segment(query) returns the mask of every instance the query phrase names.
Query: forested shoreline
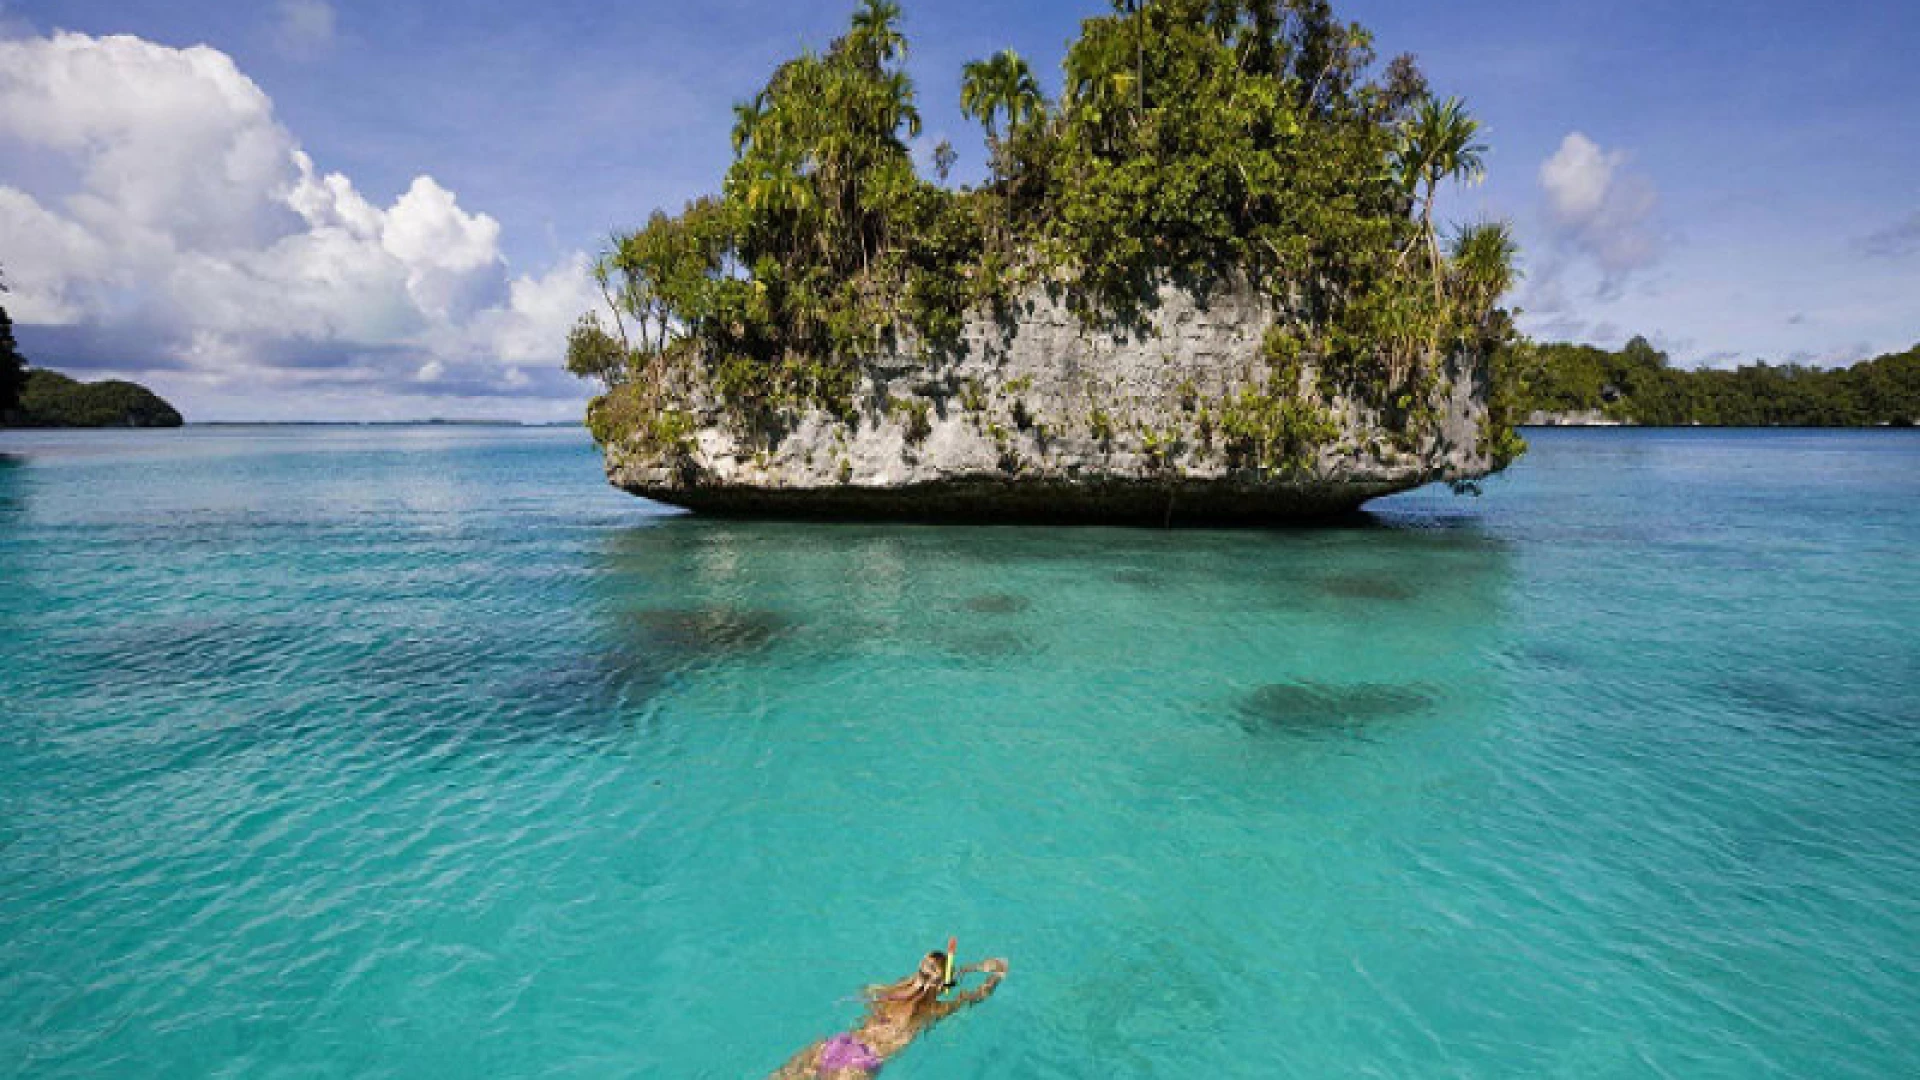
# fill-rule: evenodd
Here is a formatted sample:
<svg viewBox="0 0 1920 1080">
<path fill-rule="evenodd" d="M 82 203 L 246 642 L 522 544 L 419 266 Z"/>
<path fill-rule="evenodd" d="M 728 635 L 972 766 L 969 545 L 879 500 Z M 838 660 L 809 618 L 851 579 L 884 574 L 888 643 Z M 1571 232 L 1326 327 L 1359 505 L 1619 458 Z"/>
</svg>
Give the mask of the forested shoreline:
<svg viewBox="0 0 1920 1080">
<path fill-rule="evenodd" d="M 1540 415 L 1557 418 L 1583 413 L 1604 422 L 1647 426 L 1802 427 L 1914 426 L 1920 423 L 1920 346 L 1837 369 L 1757 362 L 1730 369 L 1676 367 L 1644 338 L 1636 337 L 1618 351 L 1578 344 L 1521 342 L 1504 351 L 1497 360 L 1508 372 L 1519 399 L 1514 411 L 1523 419 Z"/>
</svg>

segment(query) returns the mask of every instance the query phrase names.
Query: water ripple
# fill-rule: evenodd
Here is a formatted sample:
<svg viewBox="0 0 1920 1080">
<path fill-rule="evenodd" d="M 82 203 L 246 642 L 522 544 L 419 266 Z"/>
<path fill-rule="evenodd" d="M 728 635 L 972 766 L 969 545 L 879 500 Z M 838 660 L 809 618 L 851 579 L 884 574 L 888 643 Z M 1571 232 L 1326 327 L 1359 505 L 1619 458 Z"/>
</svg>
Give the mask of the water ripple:
<svg viewBox="0 0 1920 1080">
<path fill-rule="evenodd" d="M 1916 712 L 1920 444 L 1751 436 L 1545 435 L 1523 467 L 1474 503 L 1431 492 L 1391 501 L 1351 529 L 1274 533 L 818 528 L 668 520 L 605 488 L 580 433 L 205 432 L 61 455 L 56 438 L 0 472 L 0 1074 L 21 1075 L 756 1075 L 852 1018 L 843 999 L 946 939 L 1014 959 L 1005 990 L 898 1063 L 914 1076 L 1900 1075 L 1920 1072 L 1920 712 Z"/>
</svg>

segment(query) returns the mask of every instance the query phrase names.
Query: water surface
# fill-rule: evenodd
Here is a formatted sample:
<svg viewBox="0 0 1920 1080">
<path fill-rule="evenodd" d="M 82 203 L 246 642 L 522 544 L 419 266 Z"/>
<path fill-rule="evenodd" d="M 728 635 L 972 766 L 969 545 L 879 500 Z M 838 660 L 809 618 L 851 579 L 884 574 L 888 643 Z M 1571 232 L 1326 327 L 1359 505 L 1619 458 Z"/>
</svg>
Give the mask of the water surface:
<svg viewBox="0 0 1920 1080">
<path fill-rule="evenodd" d="M 859 985 L 903 973 L 948 935 L 1013 960 L 1003 992 L 890 1065 L 898 1077 L 1327 1076 L 1904 1076 L 1920 1074 L 1920 443 L 1914 433 L 1535 432 L 1535 451 L 1477 501 L 1426 492 L 1377 503 L 1368 523 L 1330 530 L 1243 533 L 726 524 L 672 516 L 606 488 L 584 434 L 550 429 L 187 429 L 181 432 L 0 434 L 0 722 L 0 1074 L 43 1076 L 752 1076 L 854 1019 Z"/>
</svg>

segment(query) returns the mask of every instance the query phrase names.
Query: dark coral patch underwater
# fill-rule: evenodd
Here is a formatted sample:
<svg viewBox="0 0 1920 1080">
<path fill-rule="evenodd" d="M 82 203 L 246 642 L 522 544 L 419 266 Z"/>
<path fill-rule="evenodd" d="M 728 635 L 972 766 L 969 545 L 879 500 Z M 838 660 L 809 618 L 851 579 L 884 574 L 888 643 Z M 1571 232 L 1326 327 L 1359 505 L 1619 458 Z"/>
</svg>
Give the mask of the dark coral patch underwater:
<svg viewBox="0 0 1920 1080">
<path fill-rule="evenodd" d="M 1427 710 L 1438 698 L 1431 688 L 1421 684 L 1364 683 L 1344 684 L 1303 681 L 1270 684 L 1247 693 L 1236 708 L 1242 728 L 1250 733 L 1313 736 L 1351 734 L 1370 725 L 1395 720 Z"/>
</svg>

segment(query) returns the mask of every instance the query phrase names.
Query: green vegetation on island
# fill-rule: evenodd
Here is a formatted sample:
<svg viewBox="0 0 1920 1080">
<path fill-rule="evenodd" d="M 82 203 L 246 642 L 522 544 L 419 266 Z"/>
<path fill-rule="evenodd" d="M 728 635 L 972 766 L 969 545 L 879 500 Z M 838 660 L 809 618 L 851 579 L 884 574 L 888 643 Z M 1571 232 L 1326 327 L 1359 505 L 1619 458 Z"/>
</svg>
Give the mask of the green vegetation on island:
<svg viewBox="0 0 1920 1080">
<path fill-rule="evenodd" d="M 174 427 L 183 424 L 182 416 L 164 400 L 138 384 L 115 380 L 85 384 L 53 371 L 29 369 L 15 342 L 10 315 L 0 305 L 0 426 L 37 427 Z M 0 292 L 6 292 L 4 280 L 0 278 Z"/>
<path fill-rule="evenodd" d="M 1774 426 L 1837 427 L 1920 424 L 1920 346 L 1839 369 L 1757 363 L 1730 369 L 1683 369 L 1670 366 L 1668 357 L 1638 336 L 1617 352 L 1584 345 L 1518 343 L 1495 360 L 1511 374 L 1510 385 L 1519 388 L 1517 413 L 1524 418 L 1535 413 L 1597 415 L 1611 422 L 1656 426 Z"/>
<path fill-rule="evenodd" d="M 118 380 L 84 383 L 50 370 L 36 368 L 26 371 L 25 385 L 16 408 L 3 416 L 7 426 L 54 428 L 151 427 L 178 427 L 184 422 L 180 413 L 161 397 L 139 384 Z"/>
<path fill-rule="evenodd" d="M 1337 393 L 1381 410 L 1397 439 L 1410 441 L 1434 421 L 1427 407 L 1445 356 L 1463 351 L 1484 355 L 1512 338 L 1511 320 L 1497 303 L 1514 279 L 1514 241 L 1502 222 L 1443 229 L 1433 211 L 1439 189 L 1481 176 L 1479 127 L 1456 99 L 1437 100 L 1409 55 L 1378 65 L 1369 31 L 1336 18 L 1326 0 L 1116 0 L 1112 14 L 1087 19 L 1065 55 L 1062 99 L 1048 101 L 1026 60 L 1006 50 L 961 71 L 962 108 L 984 127 L 988 181 L 957 190 L 944 183 L 957 152 L 944 142 L 931 151 L 935 179 L 919 175 L 910 146 L 922 131 L 898 6 L 888 0 L 863 0 L 844 37 L 783 63 L 754 98 L 736 107 L 733 161 L 719 192 L 616 237 L 595 270 L 609 311 L 581 319 L 568 340 L 568 370 L 605 384 L 588 417 L 597 439 L 672 445 L 695 430 L 683 393 L 694 373 L 744 426 L 816 408 L 851 423 L 860 360 L 892 347 L 934 356 L 956 347 L 968 314 L 987 311 L 1011 321 L 1013 303 L 1037 287 L 1063 298 L 1090 328 L 1122 333 L 1142 327 L 1163 283 L 1203 295 L 1222 286 L 1257 290 L 1281 316 L 1265 344 L 1274 375 L 1237 389 L 1207 412 L 1261 464 L 1301 460 L 1331 428 L 1322 400 Z M 1482 439 L 1502 466 L 1522 450 L 1510 414 L 1493 409 Z M 1316 371 L 1322 394 L 1301 390 L 1302 364 Z"/>
</svg>

